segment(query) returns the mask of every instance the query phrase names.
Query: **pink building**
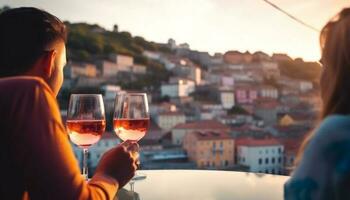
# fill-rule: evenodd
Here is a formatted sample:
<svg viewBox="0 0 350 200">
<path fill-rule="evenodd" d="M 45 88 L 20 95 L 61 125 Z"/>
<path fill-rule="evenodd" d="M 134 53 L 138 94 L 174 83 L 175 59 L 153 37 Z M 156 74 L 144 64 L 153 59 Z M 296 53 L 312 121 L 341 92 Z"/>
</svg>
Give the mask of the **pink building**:
<svg viewBox="0 0 350 200">
<path fill-rule="evenodd" d="M 250 85 L 236 85 L 235 88 L 235 92 L 236 104 L 252 104 L 258 97 L 258 92 L 257 88 Z"/>
</svg>

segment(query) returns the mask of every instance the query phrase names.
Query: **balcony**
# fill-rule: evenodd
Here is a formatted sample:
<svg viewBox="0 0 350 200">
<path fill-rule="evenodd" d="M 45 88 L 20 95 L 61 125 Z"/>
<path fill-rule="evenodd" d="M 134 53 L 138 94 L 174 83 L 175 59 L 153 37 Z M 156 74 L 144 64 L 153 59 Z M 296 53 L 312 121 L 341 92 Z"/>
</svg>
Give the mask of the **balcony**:
<svg viewBox="0 0 350 200">
<path fill-rule="evenodd" d="M 283 200 L 283 186 L 288 178 L 287 176 L 282 176 L 252 173 L 239 172 L 219 171 L 193 170 L 144 170 L 138 172 L 147 175 L 146 179 L 140 181 L 136 181 L 132 186 L 129 184 L 119 191 L 117 195 L 119 200 L 204 200 L 231 200 L 235 199 L 240 200 Z"/>
</svg>

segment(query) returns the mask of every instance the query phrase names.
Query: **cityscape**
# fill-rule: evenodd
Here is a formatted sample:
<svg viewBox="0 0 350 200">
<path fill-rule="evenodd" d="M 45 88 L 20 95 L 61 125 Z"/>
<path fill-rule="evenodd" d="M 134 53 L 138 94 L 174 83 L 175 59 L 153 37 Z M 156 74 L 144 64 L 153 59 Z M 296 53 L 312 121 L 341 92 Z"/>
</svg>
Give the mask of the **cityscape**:
<svg viewBox="0 0 350 200">
<path fill-rule="evenodd" d="M 68 63 L 64 70 L 65 78 L 58 100 L 61 108 L 61 113 L 64 122 L 67 114 L 67 106 L 70 93 L 103 93 L 107 122 L 107 129 L 99 142 L 90 148 L 88 158 L 89 170 L 93 172 L 104 152 L 121 142 L 111 127 L 114 108 L 115 96 L 122 91 L 142 91 L 148 94 L 149 108 L 151 124 L 145 137 L 139 141 L 140 147 L 141 169 L 195 169 L 240 171 L 286 175 L 290 173 L 304 137 L 316 126 L 321 106 L 318 81 L 321 68 L 317 62 L 304 62 L 301 58 L 294 59 L 283 53 L 276 53 L 269 55 L 261 51 L 253 52 L 241 52 L 234 50 L 211 55 L 207 52 L 193 50 L 188 43 L 178 44 L 173 38 L 164 43 L 147 42 L 143 37 L 133 37 L 130 33 L 118 30 L 117 24 L 110 32 L 97 25 L 81 24 L 70 24 L 66 22 L 71 31 L 69 36 L 76 37 L 68 41 Z M 117 41 L 117 45 L 104 41 L 100 53 L 93 48 L 94 37 L 111 41 Z M 82 150 L 72 143 L 76 157 L 81 161 L 82 157 Z M 91 48 L 79 44 L 82 36 L 89 37 L 90 41 L 86 41 Z M 127 38 L 128 45 L 120 42 Z M 85 34 L 79 35 L 79 30 Z"/>
</svg>

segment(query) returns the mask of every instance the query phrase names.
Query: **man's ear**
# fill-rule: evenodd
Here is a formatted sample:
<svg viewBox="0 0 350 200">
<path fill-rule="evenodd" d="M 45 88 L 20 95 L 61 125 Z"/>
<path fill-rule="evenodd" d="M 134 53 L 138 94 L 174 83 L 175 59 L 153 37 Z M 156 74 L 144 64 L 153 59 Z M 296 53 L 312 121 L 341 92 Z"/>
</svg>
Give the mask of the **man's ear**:
<svg viewBox="0 0 350 200">
<path fill-rule="evenodd" d="M 55 58 L 57 54 L 58 53 L 54 50 L 50 50 L 52 51 L 47 51 L 45 55 L 43 56 L 42 57 L 40 63 L 42 67 L 44 75 L 44 76 L 48 78 L 51 77 L 52 71 L 54 70 L 55 62 Z"/>
</svg>

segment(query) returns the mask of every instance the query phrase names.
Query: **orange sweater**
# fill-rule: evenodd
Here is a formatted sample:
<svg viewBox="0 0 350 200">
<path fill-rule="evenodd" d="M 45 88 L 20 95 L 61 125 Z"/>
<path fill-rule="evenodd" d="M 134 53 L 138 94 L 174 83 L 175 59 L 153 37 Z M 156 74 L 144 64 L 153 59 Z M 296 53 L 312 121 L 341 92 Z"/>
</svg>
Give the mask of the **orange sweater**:
<svg viewBox="0 0 350 200">
<path fill-rule="evenodd" d="M 23 76 L 19 77 L 4 78 L 0 79 L 0 130 L 1 134 L 0 145 L 0 199 L 48 199 L 52 200 L 57 199 L 61 200 L 80 199 L 113 199 L 118 189 L 118 183 L 112 178 L 104 176 L 94 176 L 90 182 L 86 183 L 82 177 L 77 161 L 74 155 L 66 132 L 61 120 L 59 109 L 53 93 L 46 83 L 40 78 Z"/>
</svg>

